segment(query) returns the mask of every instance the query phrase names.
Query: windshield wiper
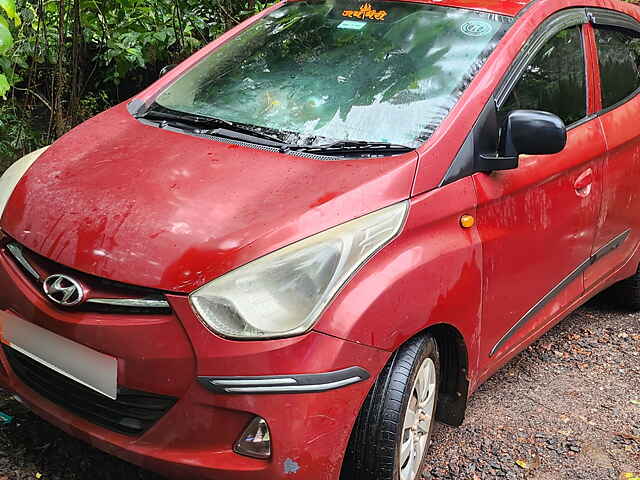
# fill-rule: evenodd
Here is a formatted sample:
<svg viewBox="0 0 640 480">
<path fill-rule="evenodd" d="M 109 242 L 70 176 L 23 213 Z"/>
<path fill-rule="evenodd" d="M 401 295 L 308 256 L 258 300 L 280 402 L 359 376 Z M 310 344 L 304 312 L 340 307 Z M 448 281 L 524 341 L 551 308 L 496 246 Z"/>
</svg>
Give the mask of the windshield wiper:
<svg viewBox="0 0 640 480">
<path fill-rule="evenodd" d="M 176 122 L 187 126 L 198 127 L 213 127 L 228 126 L 232 123 L 225 120 L 215 118 L 201 117 L 184 113 L 173 113 L 173 112 L 150 109 L 144 113 L 135 116 L 136 118 L 150 120 L 165 121 L 170 124 Z"/>
<path fill-rule="evenodd" d="M 266 133 L 259 129 L 218 118 L 201 116 L 182 112 L 177 112 L 161 107 L 152 108 L 143 113 L 135 116 L 135 118 L 161 122 L 161 124 L 191 131 L 197 134 L 212 135 L 266 146 L 279 148 L 282 153 L 299 152 L 330 156 L 347 156 L 351 154 L 394 154 L 405 153 L 415 150 L 410 147 L 383 142 L 353 141 L 346 140 L 323 144 L 313 145 L 292 145 Z"/>
<path fill-rule="evenodd" d="M 402 145 L 392 144 L 384 142 L 354 141 L 338 141 L 332 143 L 304 146 L 297 145 L 285 147 L 284 152 L 289 151 L 311 153 L 315 153 L 325 155 L 347 155 L 351 153 L 362 154 L 376 154 L 405 153 L 415 150 L 413 148 Z"/>
<path fill-rule="evenodd" d="M 189 130 L 197 134 L 205 134 L 218 136 L 268 146 L 285 148 L 287 143 L 256 129 L 229 121 L 211 117 L 204 117 L 183 113 L 176 113 L 168 111 L 151 109 L 135 118 L 153 121 L 159 121 L 165 125 Z"/>
</svg>

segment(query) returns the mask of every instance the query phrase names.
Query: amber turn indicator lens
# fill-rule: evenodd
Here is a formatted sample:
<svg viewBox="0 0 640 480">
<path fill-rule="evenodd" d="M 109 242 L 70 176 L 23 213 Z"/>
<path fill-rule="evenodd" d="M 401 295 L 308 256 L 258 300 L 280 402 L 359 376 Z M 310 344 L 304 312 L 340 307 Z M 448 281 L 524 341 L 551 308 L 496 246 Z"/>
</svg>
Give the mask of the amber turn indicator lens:
<svg viewBox="0 0 640 480">
<path fill-rule="evenodd" d="M 475 224 L 475 219 L 473 216 L 469 215 L 465 215 L 461 217 L 460 222 L 461 226 L 464 228 L 470 228 L 474 226 Z"/>
</svg>

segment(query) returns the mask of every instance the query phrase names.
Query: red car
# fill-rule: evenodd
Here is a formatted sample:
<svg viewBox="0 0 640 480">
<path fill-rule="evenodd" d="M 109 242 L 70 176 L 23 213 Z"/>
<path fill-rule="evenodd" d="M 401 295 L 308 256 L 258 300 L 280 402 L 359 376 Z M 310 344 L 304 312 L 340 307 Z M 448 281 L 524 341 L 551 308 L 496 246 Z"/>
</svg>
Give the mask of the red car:
<svg viewBox="0 0 640 480">
<path fill-rule="evenodd" d="M 281 2 L 235 28 L 173 70 L 137 97 L 84 123 L 49 147 L 17 161 L 0 180 L 1 243 L 0 268 L 0 383 L 47 421 L 103 450 L 173 478 L 351 480 L 418 480 L 435 420 L 459 426 L 470 394 L 502 365 L 590 297 L 611 286 L 625 306 L 640 309 L 640 95 L 640 10 L 614 0 L 458 0 L 353 2 L 305 0 Z"/>
</svg>

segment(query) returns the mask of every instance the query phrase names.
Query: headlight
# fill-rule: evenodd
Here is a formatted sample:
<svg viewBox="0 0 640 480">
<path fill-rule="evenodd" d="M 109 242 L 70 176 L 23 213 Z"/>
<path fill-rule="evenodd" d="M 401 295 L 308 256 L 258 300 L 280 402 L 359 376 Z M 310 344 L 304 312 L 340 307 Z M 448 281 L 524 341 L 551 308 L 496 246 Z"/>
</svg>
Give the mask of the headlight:
<svg viewBox="0 0 640 480">
<path fill-rule="evenodd" d="M 408 209 L 408 202 L 402 202 L 330 229 L 269 254 L 218 278 L 191 294 L 190 299 L 193 309 L 210 329 L 222 336 L 239 339 L 259 339 L 285 337 L 302 334 L 311 328 L 339 290 L 363 264 L 397 235 L 403 225 Z"/>
<path fill-rule="evenodd" d="M 0 217 L 2 217 L 4 210 L 13 191 L 25 173 L 38 158 L 46 151 L 48 147 L 44 147 L 22 158 L 10 166 L 0 178 Z"/>
</svg>

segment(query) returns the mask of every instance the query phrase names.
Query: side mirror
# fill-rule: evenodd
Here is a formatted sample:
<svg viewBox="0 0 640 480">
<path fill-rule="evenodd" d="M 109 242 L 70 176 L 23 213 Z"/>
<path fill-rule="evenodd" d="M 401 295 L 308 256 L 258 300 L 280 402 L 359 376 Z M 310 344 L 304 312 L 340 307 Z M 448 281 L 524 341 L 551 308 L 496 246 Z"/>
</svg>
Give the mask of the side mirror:
<svg viewBox="0 0 640 480">
<path fill-rule="evenodd" d="M 170 71 L 178 65 L 175 64 L 169 64 L 171 65 L 167 65 L 161 69 L 159 73 L 159 77 L 161 77 L 165 75 Z"/>
<path fill-rule="evenodd" d="M 555 154 L 560 152 L 566 147 L 567 136 L 565 124 L 558 116 L 547 112 L 532 110 L 513 110 L 507 116 L 503 125 L 500 148 L 500 154 L 506 156 L 514 156 L 522 154 L 539 155 Z"/>
<path fill-rule="evenodd" d="M 497 157 L 482 155 L 482 163 L 490 170 L 503 170 L 517 168 L 519 155 L 525 154 L 534 155 L 545 155 L 559 153 L 565 148 L 567 140 L 566 126 L 558 116 L 551 113 L 534 110 L 514 110 L 507 114 L 502 127 Z"/>
</svg>

